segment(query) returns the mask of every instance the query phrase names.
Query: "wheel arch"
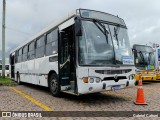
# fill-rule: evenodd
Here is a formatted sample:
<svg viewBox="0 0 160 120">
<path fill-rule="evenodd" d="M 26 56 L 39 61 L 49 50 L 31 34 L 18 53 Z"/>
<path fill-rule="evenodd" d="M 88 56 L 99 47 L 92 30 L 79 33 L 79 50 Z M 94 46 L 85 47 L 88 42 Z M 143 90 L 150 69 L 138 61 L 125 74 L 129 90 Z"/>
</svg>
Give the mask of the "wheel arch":
<svg viewBox="0 0 160 120">
<path fill-rule="evenodd" d="M 49 70 L 48 76 L 48 80 L 47 78 L 48 82 L 48 88 L 49 86 L 49 79 L 52 74 L 56 74 L 58 76 L 57 72 L 53 70 L 51 70 L 50 72 Z"/>
</svg>

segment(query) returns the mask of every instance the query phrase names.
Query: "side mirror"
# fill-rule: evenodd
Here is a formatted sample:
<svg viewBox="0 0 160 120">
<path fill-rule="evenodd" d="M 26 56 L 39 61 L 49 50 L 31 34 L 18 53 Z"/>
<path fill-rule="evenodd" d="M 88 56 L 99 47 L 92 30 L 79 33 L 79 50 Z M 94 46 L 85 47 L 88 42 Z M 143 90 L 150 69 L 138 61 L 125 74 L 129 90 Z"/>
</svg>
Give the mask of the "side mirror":
<svg viewBox="0 0 160 120">
<path fill-rule="evenodd" d="M 134 51 L 134 56 L 137 58 L 138 57 L 137 52 L 138 51 Z"/>
<path fill-rule="evenodd" d="M 137 52 L 137 50 L 136 49 L 132 49 L 132 52 L 135 58 L 137 58 L 138 57 Z"/>
<path fill-rule="evenodd" d="M 75 20 L 75 35 L 78 36 L 82 36 L 81 21 L 80 19 L 76 17 Z"/>
</svg>

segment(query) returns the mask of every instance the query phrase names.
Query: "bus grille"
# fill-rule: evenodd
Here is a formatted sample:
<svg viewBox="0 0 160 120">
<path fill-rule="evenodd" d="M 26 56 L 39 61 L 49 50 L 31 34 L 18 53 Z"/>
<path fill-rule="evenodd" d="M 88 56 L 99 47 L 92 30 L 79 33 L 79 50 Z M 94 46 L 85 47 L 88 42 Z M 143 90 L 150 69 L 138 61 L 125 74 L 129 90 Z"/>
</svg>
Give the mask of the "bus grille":
<svg viewBox="0 0 160 120">
<path fill-rule="evenodd" d="M 132 71 L 132 69 L 126 69 L 122 70 L 95 70 L 96 73 L 105 74 L 109 75 L 118 74 L 122 74 L 127 73 Z"/>
<path fill-rule="evenodd" d="M 119 82 L 118 81 L 123 79 L 127 79 L 127 77 L 125 76 L 119 76 L 115 77 L 106 77 L 101 81 L 105 81 L 114 80 L 115 82 Z"/>
</svg>

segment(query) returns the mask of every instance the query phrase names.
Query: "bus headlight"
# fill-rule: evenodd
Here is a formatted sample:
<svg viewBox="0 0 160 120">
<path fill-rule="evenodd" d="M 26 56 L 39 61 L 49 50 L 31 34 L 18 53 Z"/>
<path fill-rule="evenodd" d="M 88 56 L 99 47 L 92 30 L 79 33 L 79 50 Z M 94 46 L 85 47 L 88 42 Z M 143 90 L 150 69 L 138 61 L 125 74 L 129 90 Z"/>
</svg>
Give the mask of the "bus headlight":
<svg viewBox="0 0 160 120">
<path fill-rule="evenodd" d="M 101 78 L 95 77 L 90 77 L 89 79 L 89 83 L 95 83 L 93 82 L 97 83 L 100 83 L 101 82 Z"/>
<path fill-rule="evenodd" d="M 83 82 L 86 83 L 100 83 L 101 82 L 101 78 L 97 77 L 83 77 Z"/>
<path fill-rule="evenodd" d="M 94 83 L 94 78 L 89 78 L 89 82 L 92 83 Z"/>
<path fill-rule="evenodd" d="M 99 78 L 95 78 L 95 82 L 98 83 L 102 82 L 101 81 L 101 79 Z"/>
</svg>

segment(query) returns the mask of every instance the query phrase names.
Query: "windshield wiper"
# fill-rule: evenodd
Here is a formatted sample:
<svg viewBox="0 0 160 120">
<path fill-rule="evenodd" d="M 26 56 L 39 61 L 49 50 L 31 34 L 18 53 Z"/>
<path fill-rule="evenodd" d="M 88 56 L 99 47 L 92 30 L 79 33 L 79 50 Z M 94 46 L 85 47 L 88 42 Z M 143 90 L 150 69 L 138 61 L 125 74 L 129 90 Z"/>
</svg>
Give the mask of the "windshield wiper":
<svg viewBox="0 0 160 120">
<path fill-rule="evenodd" d="M 141 58 L 144 63 L 144 65 L 147 65 L 147 62 L 145 62 L 144 56 L 142 52 L 143 51 L 139 51 Z"/>
<path fill-rule="evenodd" d="M 117 45 L 119 48 L 119 44 L 118 35 L 118 30 L 119 26 L 117 26 L 117 30 L 114 26 L 114 37 L 115 37 L 117 41 Z"/>
<path fill-rule="evenodd" d="M 109 32 L 108 31 L 105 27 L 106 26 L 99 21 L 100 20 L 94 19 L 93 18 L 93 22 L 104 35 L 105 35 L 107 43 L 108 45 L 108 36 Z M 97 23 L 98 23 L 98 24 L 97 25 Z M 103 29 L 102 30 L 102 28 L 103 28 Z"/>
</svg>

